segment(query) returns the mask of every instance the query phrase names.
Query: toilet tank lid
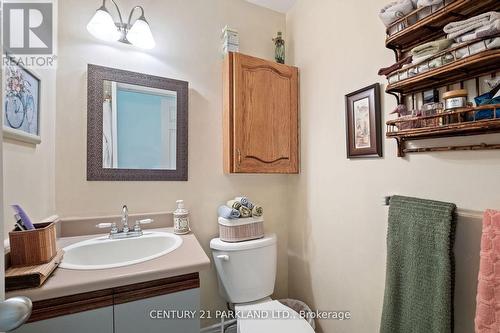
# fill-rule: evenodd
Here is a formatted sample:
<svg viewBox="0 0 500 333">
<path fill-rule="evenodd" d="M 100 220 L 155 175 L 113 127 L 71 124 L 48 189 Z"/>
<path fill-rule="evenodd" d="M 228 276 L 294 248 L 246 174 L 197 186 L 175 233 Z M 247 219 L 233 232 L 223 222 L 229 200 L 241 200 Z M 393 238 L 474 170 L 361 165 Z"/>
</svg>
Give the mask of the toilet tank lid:
<svg viewBox="0 0 500 333">
<path fill-rule="evenodd" d="M 233 243 L 229 242 L 225 242 L 217 238 L 212 239 L 210 243 L 210 248 L 215 250 L 226 251 L 239 251 L 264 247 L 271 246 L 277 243 L 277 238 L 275 234 L 266 234 L 264 238 L 253 240 Z"/>
</svg>

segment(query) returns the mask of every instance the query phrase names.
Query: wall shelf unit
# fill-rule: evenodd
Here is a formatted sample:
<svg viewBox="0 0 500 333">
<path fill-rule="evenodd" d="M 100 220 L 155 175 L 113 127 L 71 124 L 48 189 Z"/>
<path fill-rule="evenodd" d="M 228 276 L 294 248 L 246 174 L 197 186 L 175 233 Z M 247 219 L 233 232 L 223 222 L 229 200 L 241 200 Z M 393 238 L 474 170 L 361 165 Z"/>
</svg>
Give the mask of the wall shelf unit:
<svg viewBox="0 0 500 333">
<path fill-rule="evenodd" d="M 386 47 L 391 49 L 405 51 L 415 46 L 435 39 L 443 35 L 442 29 L 447 24 L 454 21 L 460 20 L 493 10 L 499 10 L 500 5 L 498 0 L 456 0 L 452 2 L 443 0 L 443 7 L 417 21 L 418 16 L 424 16 L 425 10 L 430 10 L 429 7 L 417 9 L 407 15 L 396 21 L 388 27 L 387 32 L 389 32 L 398 26 L 405 26 L 406 28 L 392 34 L 387 34 L 386 43 Z"/>
<path fill-rule="evenodd" d="M 398 104 L 412 103 L 415 109 L 415 96 L 427 90 L 443 88 L 450 90 L 452 85 L 459 84 L 462 89 L 466 80 L 474 80 L 479 95 L 480 77 L 489 75 L 494 78 L 500 69 L 500 49 L 489 44 L 488 39 L 470 41 L 470 42 L 449 48 L 418 64 L 407 66 L 388 75 L 389 82 L 385 92 L 396 97 Z M 500 149 L 500 144 L 485 144 L 430 146 L 414 148 L 406 146 L 409 141 L 500 133 L 500 104 L 475 107 L 465 107 L 428 116 L 406 116 L 387 121 L 386 137 L 397 140 L 399 158 L 409 153 Z M 413 47 L 434 40 L 446 37 L 443 29 L 448 23 L 467 19 L 486 12 L 500 10 L 500 0 L 443 0 L 441 8 L 435 10 L 430 7 L 417 9 L 387 27 L 386 47 L 395 51 L 396 62 L 402 60 Z M 499 33 L 488 38 L 500 37 Z"/>
<path fill-rule="evenodd" d="M 497 145 L 479 144 L 456 146 L 429 147 L 419 148 L 406 148 L 406 142 L 412 140 L 417 140 L 476 135 L 496 133 L 500 133 L 500 104 L 493 105 L 484 105 L 479 107 L 463 108 L 456 111 L 439 114 L 423 117 L 402 117 L 398 119 L 387 121 L 387 137 L 396 139 L 398 144 L 398 157 L 404 157 L 406 153 L 428 152 L 437 151 L 470 150 L 485 150 L 500 149 L 500 144 Z M 480 112 L 484 118 L 486 112 L 487 119 L 479 119 Z M 450 118 L 456 118 L 456 121 L 450 123 Z"/>
<path fill-rule="evenodd" d="M 454 61 L 442 66 L 416 75 L 389 85 L 387 86 L 386 91 L 388 93 L 410 94 L 419 91 L 454 83 L 465 80 L 470 79 L 496 71 L 499 67 L 500 61 L 500 48 L 493 50 L 488 50 Z"/>
</svg>

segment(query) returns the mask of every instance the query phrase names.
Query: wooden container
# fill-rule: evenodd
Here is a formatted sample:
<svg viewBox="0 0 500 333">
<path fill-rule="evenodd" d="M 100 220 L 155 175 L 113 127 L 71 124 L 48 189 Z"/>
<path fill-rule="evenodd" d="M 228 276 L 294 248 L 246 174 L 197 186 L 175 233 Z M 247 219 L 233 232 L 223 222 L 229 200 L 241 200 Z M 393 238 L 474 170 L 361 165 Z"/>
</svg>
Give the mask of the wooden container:
<svg viewBox="0 0 500 333">
<path fill-rule="evenodd" d="M 52 221 L 48 223 L 42 223 L 34 224 L 35 228 L 36 229 L 24 231 L 14 230 L 9 233 L 10 247 L 10 256 L 11 266 L 15 267 L 40 265 L 51 261 L 57 253 L 56 242 L 56 230 L 55 225 Z"/>
<path fill-rule="evenodd" d="M 230 220 L 220 217 L 218 221 L 219 227 L 219 236 L 222 241 L 227 242 L 239 242 L 257 239 L 264 237 L 264 229 L 263 225 L 264 221 L 262 217 L 256 218 L 252 217 L 248 218 L 242 218 Z"/>
</svg>

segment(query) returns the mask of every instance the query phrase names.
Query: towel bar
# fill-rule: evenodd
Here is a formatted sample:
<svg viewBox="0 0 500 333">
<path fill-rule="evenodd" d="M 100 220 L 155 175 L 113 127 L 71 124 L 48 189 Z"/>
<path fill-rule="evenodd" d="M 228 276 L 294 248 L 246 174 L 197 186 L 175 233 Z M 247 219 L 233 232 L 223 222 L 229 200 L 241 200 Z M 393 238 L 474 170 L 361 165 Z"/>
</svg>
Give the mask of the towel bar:
<svg viewBox="0 0 500 333">
<path fill-rule="evenodd" d="M 473 218 L 482 219 L 483 217 L 484 212 L 465 209 L 457 209 L 457 215 L 460 217 Z M 389 206 L 392 196 L 385 196 L 383 199 L 383 205 L 385 206 Z"/>
</svg>

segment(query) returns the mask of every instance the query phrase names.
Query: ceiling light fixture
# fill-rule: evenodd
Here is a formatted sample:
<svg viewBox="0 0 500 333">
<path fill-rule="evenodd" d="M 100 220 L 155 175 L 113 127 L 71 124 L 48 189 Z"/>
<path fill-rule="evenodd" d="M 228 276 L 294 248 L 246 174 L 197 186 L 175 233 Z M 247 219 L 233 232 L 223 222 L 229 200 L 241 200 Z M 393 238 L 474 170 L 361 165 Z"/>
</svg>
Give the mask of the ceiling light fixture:
<svg viewBox="0 0 500 333">
<path fill-rule="evenodd" d="M 156 45 L 149 25 L 144 15 L 144 10 L 142 6 L 135 6 L 131 11 L 128 18 L 128 22 L 124 23 L 120 10 L 115 0 L 111 0 L 117 10 L 120 21 L 115 23 L 110 13 L 106 8 L 106 0 L 103 0 L 103 4 L 96 12 L 87 25 L 87 30 L 96 38 L 106 41 L 117 41 L 146 49 L 151 49 Z M 141 9 L 141 16 L 131 25 L 132 16 L 136 9 Z"/>
</svg>

